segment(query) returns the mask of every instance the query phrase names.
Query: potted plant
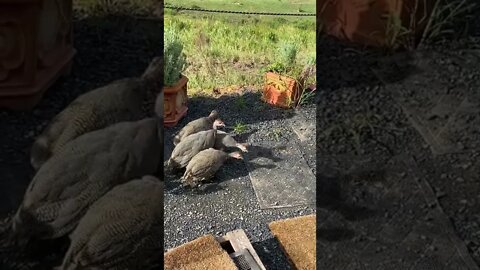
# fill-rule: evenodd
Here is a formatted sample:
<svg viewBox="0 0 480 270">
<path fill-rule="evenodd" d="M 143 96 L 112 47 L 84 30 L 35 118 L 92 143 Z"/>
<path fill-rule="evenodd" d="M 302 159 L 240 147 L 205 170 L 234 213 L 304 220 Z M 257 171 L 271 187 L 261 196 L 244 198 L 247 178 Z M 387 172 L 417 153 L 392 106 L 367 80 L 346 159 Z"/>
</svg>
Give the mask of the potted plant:
<svg viewBox="0 0 480 270">
<path fill-rule="evenodd" d="M 62 75 L 69 75 L 73 58 L 75 51 L 72 40 L 72 0 L 63 1 L 47 0 L 0 0 L 0 107 L 16 110 L 30 110 L 39 102 L 46 90 Z"/>
<path fill-rule="evenodd" d="M 178 35 L 171 29 L 165 30 L 164 39 L 164 57 L 165 61 L 164 72 L 164 85 L 163 89 L 164 95 L 164 126 L 168 127 L 172 127 L 176 125 L 180 119 L 186 115 L 188 109 L 187 106 L 187 86 L 188 78 L 182 74 L 184 72 L 186 65 L 186 57 L 183 51 L 183 45 Z"/>
<path fill-rule="evenodd" d="M 311 72 L 313 66 L 309 64 L 302 70 L 296 62 L 298 47 L 293 43 L 284 43 L 280 45 L 277 58 L 279 60 L 268 66 L 265 75 L 265 83 L 263 91 L 262 99 L 266 102 L 273 105 L 285 108 L 290 108 L 296 106 L 302 94 L 306 82 L 311 74 Z"/>
<path fill-rule="evenodd" d="M 320 0 L 319 5 L 320 9 L 319 16 L 324 26 L 325 32 L 338 38 L 370 46 L 384 47 L 415 46 L 419 42 L 426 27 L 433 11 L 435 4 L 438 0 L 378 0 L 374 1 L 366 0 L 355 1 L 347 0 L 329 1 L 331 0 Z"/>
</svg>

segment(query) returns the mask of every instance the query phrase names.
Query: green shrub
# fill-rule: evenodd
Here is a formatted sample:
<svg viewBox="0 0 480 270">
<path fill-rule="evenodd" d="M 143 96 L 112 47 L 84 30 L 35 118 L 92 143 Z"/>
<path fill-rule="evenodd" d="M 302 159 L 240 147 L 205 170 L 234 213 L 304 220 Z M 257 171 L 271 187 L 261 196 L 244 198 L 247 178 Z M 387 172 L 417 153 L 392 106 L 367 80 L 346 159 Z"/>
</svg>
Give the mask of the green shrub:
<svg viewBox="0 0 480 270">
<path fill-rule="evenodd" d="M 167 86 L 172 86 L 176 84 L 181 76 L 186 67 L 186 57 L 183 51 L 183 45 L 179 37 L 173 29 L 167 29 L 164 34 L 164 57 L 165 61 L 164 74 L 164 84 Z"/>
<path fill-rule="evenodd" d="M 278 47 L 277 56 L 277 61 L 271 64 L 267 68 L 267 70 L 282 74 L 291 73 L 296 66 L 296 60 L 298 51 L 298 47 L 295 43 L 291 42 L 284 42 Z"/>
<path fill-rule="evenodd" d="M 285 66 L 290 67 L 295 65 L 295 63 L 297 56 L 298 51 L 298 47 L 295 43 L 291 42 L 285 42 L 280 45 L 278 55 L 280 60 Z"/>
</svg>

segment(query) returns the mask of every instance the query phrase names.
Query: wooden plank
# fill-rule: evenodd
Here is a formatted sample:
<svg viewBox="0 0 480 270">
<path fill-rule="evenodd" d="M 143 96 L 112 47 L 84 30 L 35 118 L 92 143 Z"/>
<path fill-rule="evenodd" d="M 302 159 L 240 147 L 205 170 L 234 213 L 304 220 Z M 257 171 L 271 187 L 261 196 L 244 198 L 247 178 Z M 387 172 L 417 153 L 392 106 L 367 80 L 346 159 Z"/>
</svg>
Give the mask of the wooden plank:
<svg viewBox="0 0 480 270">
<path fill-rule="evenodd" d="M 235 262 L 235 258 L 243 258 L 246 263 L 250 269 L 251 270 L 261 270 L 261 268 L 253 257 L 253 256 L 249 251 L 248 249 L 243 249 L 245 250 L 235 252 L 229 255 Z"/>
<path fill-rule="evenodd" d="M 266 270 L 265 266 L 264 266 L 249 240 L 244 230 L 240 229 L 239 229 L 227 233 L 225 236 L 221 237 L 217 237 L 217 240 L 221 243 L 228 240 L 235 251 L 241 251 L 245 249 L 248 250 L 260 268 L 262 270 Z"/>
</svg>

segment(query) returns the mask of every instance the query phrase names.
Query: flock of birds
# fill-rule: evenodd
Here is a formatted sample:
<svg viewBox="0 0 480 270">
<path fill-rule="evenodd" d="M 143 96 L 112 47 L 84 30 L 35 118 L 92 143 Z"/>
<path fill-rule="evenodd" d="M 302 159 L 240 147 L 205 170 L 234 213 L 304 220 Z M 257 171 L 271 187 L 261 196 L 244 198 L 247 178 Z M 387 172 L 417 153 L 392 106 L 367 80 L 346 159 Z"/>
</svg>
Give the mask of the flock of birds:
<svg viewBox="0 0 480 270">
<path fill-rule="evenodd" d="M 149 269 L 157 267 L 163 257 L 163 194 L 164 190 L 163 159 L 164 146 L 163 119 L 163 62 L 161 58 L 154 58 L 141 77 L 122 79 L 88 92 L 78 97 L 56 116 L 36 139 L 31 150 L 31 165 L 35 170 L 35 174 L 28 187 L 17 211 L 0 234 L 0 263 L 13 252 L 23 253 L 31 244 L 69 237 L 69 247 L 58 270 L 95 269 Z M 182 178 L 186 185 L 194 186 L 213 177 L 216 172 L 228 158 L 242 159 L 240 152 L 225 153 L 226 148 L 235 147 L 247 152 L 246 145 L 237 143 L 230 135 L 216 129 L 225 125 L 218 117 L 218 113 L 214 110 L 210 115 L 188 123 L 177 135 L 174 140 L 175 147 L 166 168 L 176 170 L 187 168 Z M 150 92 L 157 92 L 153 113 L 145 110 L 144 103 Z"/>
<path fill-rule="evenodd" d="M 163 180 L 163 91 L 163 62 L 161 58 L 154 58 L 141 77 L 123 79 L 81 95 L 56 116 L 34 143 L 31 153 L 31 163 L 36 172 L 25 193 L 21 204 L 5 230 L 0 235 L 0 262 L 14 250 L 25 251 L 30 244 L 62 238 L 68 236 L 70 241 L 62 263 L 56 269 L 62 270 L 87 269 L 150 269 L 163 259 Z M 144 102 L 150 91 L 159 91 L 155 101 L 154 116 L 148 117 L 151 113 L 145 111 Z"/>
<path fill-rule="evenodd" d="M 180 131 L 174 138 L 173 143 L 175 146 L 170 157 L 166 162 L 166 171 L 177 172 L 184 168 L 186 169 L 181 179 L 184 185 L 192 187 L 198 186 L 203 182 L 210 181 L 222 166 L 226 160 L 230 158 L 237 159 L 244 159 L 239 151 L 229 153 L 225 152 L 230 148 L 237 148 L 244 152 L 248 152 L 247 145 L 236 142 L 234 138 L 225 132 L 218 130 L 219 127 L 225 127 L 224 123 L 219 117 L 218 113 L 215 109 L 209 116 L 200 118 L 188 123 Z"/>
</svg>

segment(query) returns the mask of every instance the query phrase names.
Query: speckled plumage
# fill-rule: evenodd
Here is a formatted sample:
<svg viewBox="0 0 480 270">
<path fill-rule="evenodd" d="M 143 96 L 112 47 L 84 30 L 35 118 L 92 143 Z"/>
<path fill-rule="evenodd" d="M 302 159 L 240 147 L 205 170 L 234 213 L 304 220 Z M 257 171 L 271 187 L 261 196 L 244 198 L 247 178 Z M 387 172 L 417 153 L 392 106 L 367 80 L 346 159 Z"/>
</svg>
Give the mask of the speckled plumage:
<svg viewBox="0 0 480 270">
<path fill-rule="evenodd" d="M 185 173 L 182 178 L 182 182 L 187 185 L 194 186 L 203 181 L 208 180 L 214 176 L 216 172 L 220 169 L 226 160 L 231 157 L 234 158 L 239 158 L 240 154 L 236 152 L 229 154 L 219 150 L 213 148 L 209 148 L 202 151 L 195 155 L 187 165 Z"/>
<path fill-rule="evenodd" d="M 210 129 L 212 130 L 198 132 L 187 137 L 183 140 L 176 146 L 172 152 L 171 156 L 167 163 L 168 167 L 171 169 L 183 168 L 187 166 L 191 159 L 202 150 L 210 148 L 214 146 L 215 142 L 215 138 L 217 133 L 217 129 Z"/>
<path fill-rule="evenodd" d="M 161 80 L 161 67 L 163 66 L 161 58 L 155 58 L 150 64 L 141 78 L 129 78 L 120 80 L 113 82 L 106 86 L 95 89 L 78 97 L 53 119 L 40 136 L 36 140 L 33 145 L 31 151 L 31 165 L 37 170 L 54 154 L 60 151 L 67 143 L 83 134 L 106 127 L 112 124 L 124 121 L 133 121 L 138 120 L 144 117 L 143 102 L 147 95 L 148 90 L 152 88 L 156 80 Z M 156 75 L 157 79 L 153 79 Z"/>
<path fill-rule="evenodd" d="M 70 236 L 71 244 L 64 258 L 63 265 L 57 269 L 66 270 L 93 269 L 111 270 L 130 269 L 149 269 L 154 262 L 163 256 L 163 245 L 162 241 L 163 227 L 163 182 L 151 176 L 145 176 L 141 179 L 133 180 L 112 189 L 91 206 Z"/>
<path fill-rule="evenodd" d="M 12 227 L 15 234 L 44 239 L 61 237 L 69 232 L 74 228 L 89 206 L 113 187 L 134 178 L 156 173 L 161 159 L 161 154 L 159 150 L 163 141 L 158 134 L 158 119 L 150 118 L 134 122 L 122 122 L 101 130 L 90 132 L 75 139 L 69 143 L 43 165 L 32 180 L 24 196 L 23 201 L 14 218 Z"/>
<path fill-rule="evenodd" d="M 190 135 L 194 134 L 201 131 L 205 131 L 213 128 L 214 121 L 219 117 L 217 111 L 213 110 L 208 117 L 204 117 L 194 120 L 190 122 L 181 129 L 178 134 L 174 137 L 173 144 L 176 145 L 182 141 L 184 139 Z"/>
</svg>

